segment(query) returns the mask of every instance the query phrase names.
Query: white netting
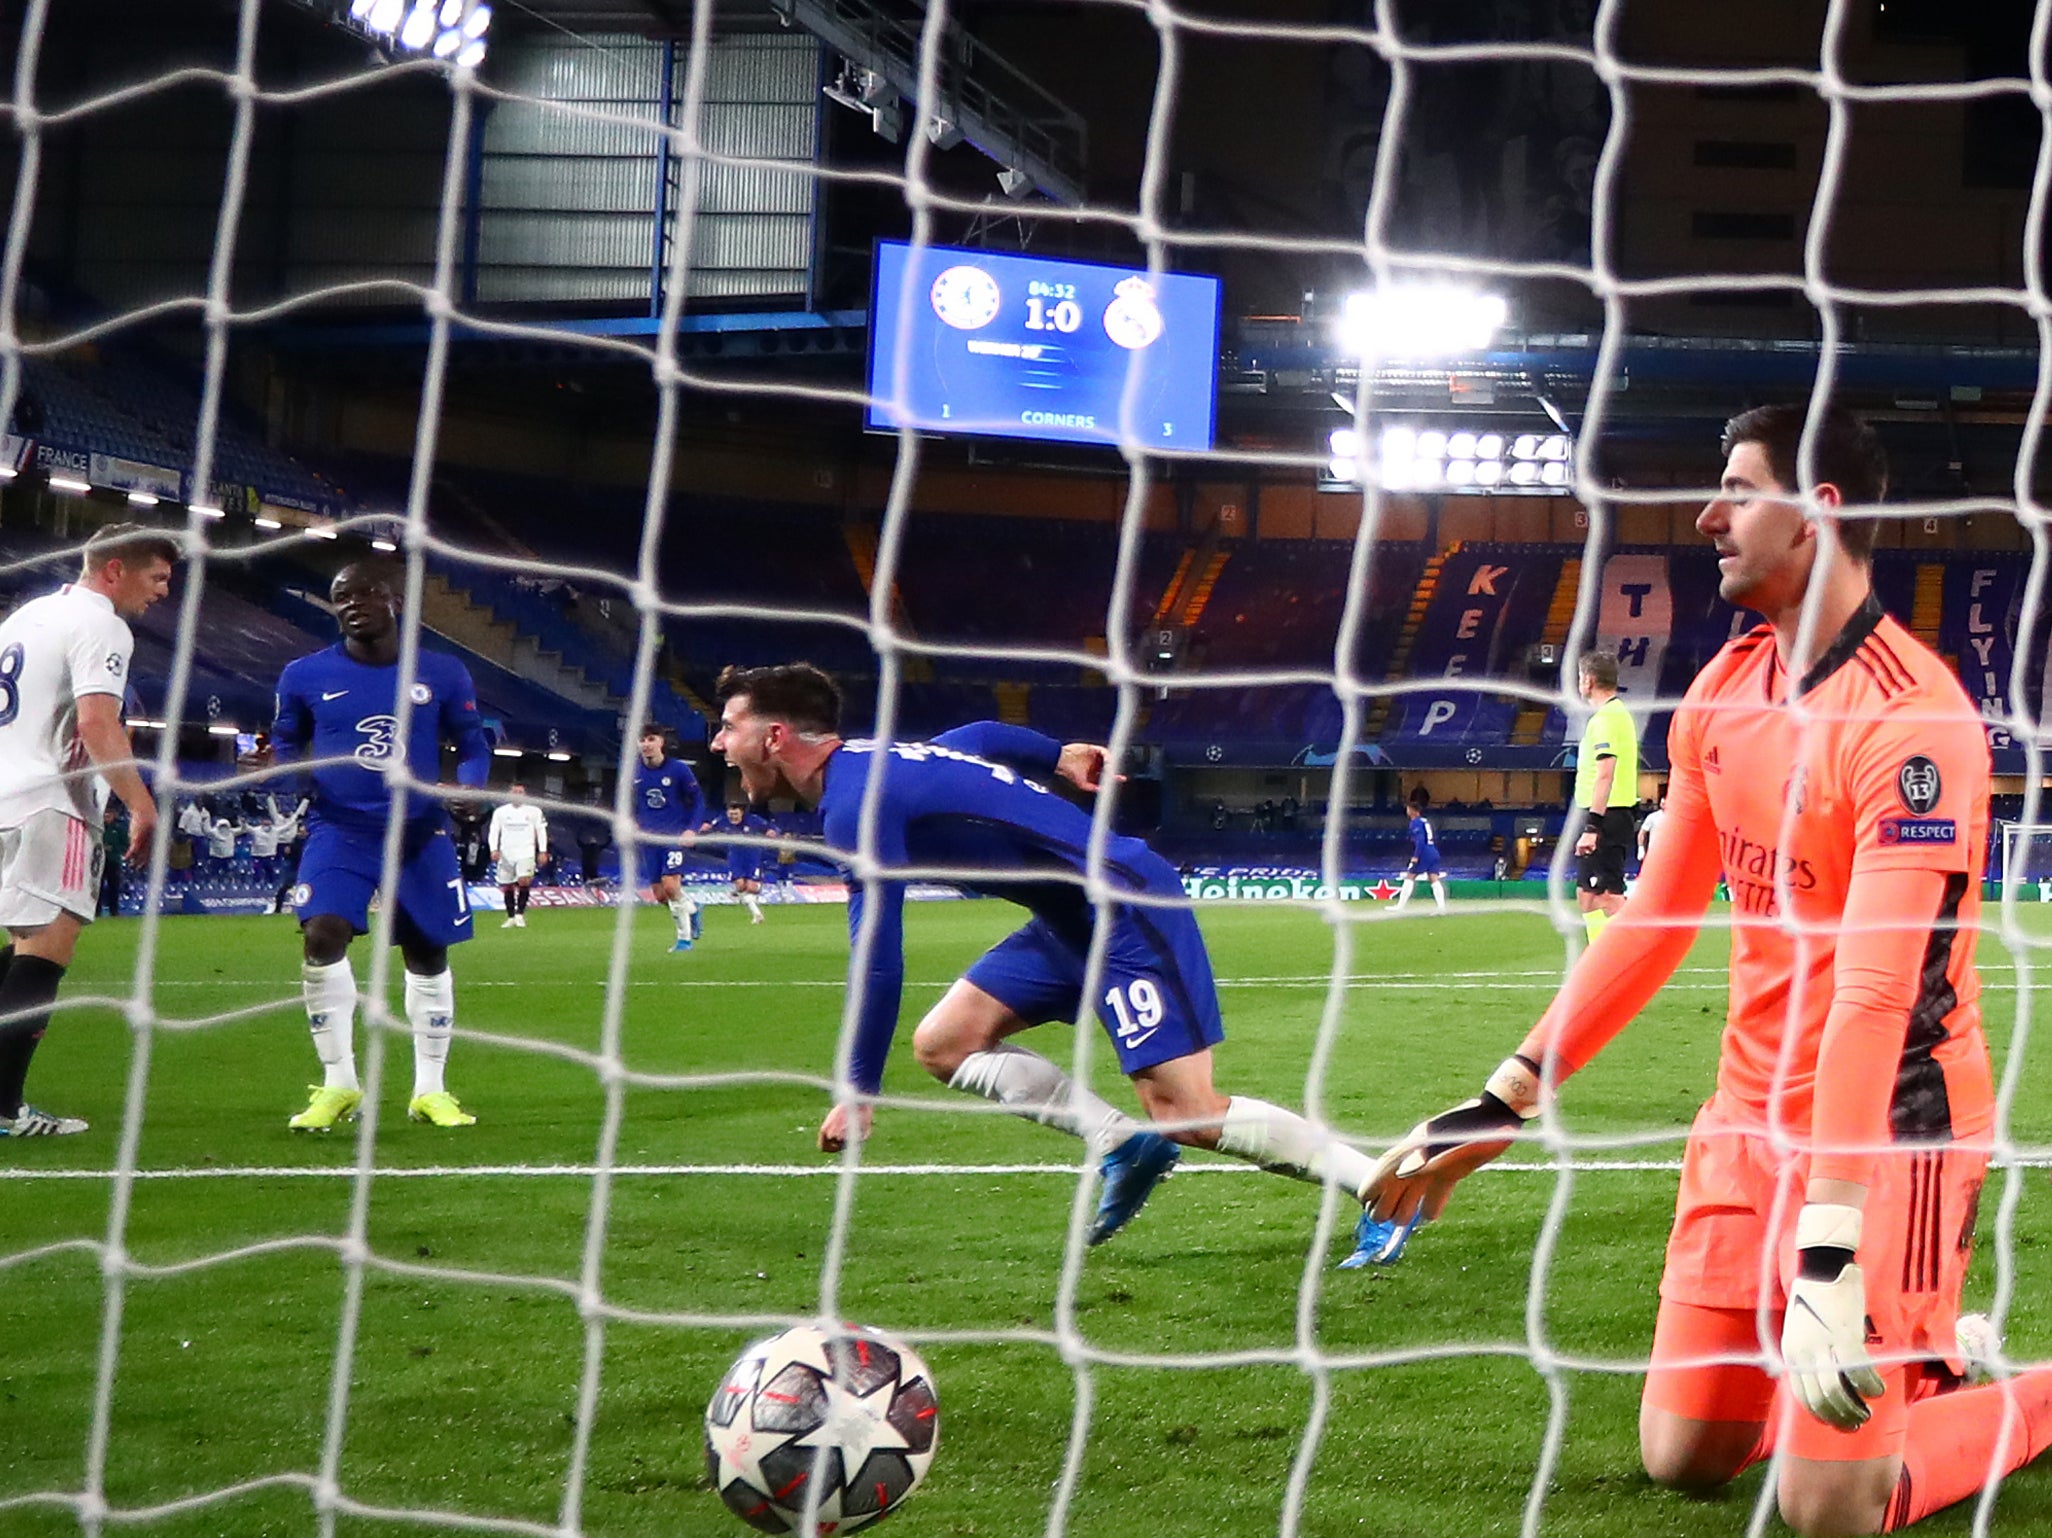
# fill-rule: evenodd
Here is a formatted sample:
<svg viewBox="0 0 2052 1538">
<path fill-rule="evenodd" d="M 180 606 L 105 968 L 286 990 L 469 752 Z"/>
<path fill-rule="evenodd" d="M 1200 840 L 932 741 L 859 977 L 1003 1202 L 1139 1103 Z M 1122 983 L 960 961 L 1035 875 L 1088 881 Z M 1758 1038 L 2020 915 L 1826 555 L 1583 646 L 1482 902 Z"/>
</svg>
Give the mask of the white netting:
<svg viewBox="0 0 2052 1538">
<path fill-rule="evenodd" d="M 1135 206 L 1016 209 L 1020 219 L 1078 219 L 1131 231 L 1155 273 L 1217 253 L 1253 251 L 1347 262 L 1377 285 L 1418 273 L 1581 288 L 1603 307 L 1572 489 L 1588 514 L 1586 557 L 1564 657 L 1569 664 L 1599 636 L 1601 563 L 1622 498 L 1597 469 L 1635 302 L 1703 292 L 1790 292 L 1819 317 L 1815 400 L 1833 393 L 1850 311 L 1979 305 L 2016 311 L 2044 336 L 2052 311 L 2041 262 L 2052 154 L 2041 150 L 2023 233 L 2022 287 L 1990 281 L 1911 291 L 1834 282 L 1825 259 L 1856 105 L 2018 97 L 2052 113 L 2043 44 L 2052 8 L 2038 7 L 2030 77 L 1876 85 L 1852 78 L 1842 53 L 1861 8 L 1833 0 L 1823 19 L 1817 68 L 1648 65 L 1623 52 L 1624 5 L 1599 6 L 1589 42 L 1419 43 L 1386 2 L 1361 26 L 1316 26 L 1193 15 L 1161 2 L 1141 6 L 1160 56 L 1135 82 L 1152 103 Z M 366 1099 L 344 1230 L 147 1265 L 131 1256 L 131 1208 L 146 1181 L 275 1176 L 255 1165 L 209 1171 L 152 1169 L 143 1155 L 153 1099 L 152 1048 L 162 1034 L 210 1029 L 262 1008 L 185 1018 L 157 979 L 163 927 L 153 904 L 143 921 L 133 991 L 101 1002 L 125 1011 L 136 1043 L 112 1174 L 26 1169 L 0 1178 L 108 1179 L 106 1236 L 92 1245 L 106 1288 L 81 1481 L 5 1494 L 0 1512 L 68 1507 L 86 1532 L 146 1524 L 282 1483 L 308 1492 L 325 1535 L 353 1516 L 513 1533 L 582 1533 L 591 1441 L 606 1404 L 609 1329 L 630 1323 L 687 1330 L 762 1329 L 795 1319 L 781 1312 L 658 1313 L 609 1300 L 604 1260 L 621 1178 L 688 1173 L 820 1174 L 813 1166 L 650 1165 L 620 1156 L 629 1093 L 799 1083 L 850 1099 L 832 1074 L 656 1073 L 631 1067 L 622 1049 L 633 912 L 623 903 L 607 959 L 597 1050 L 460 1028 L 464 1044 L 548 1056 L 591 1073 L 604 1095 L 589 1165 L 380 1169 L 375 1138 L 388 1032 L 408 1029 L 381 1004 L 393 984 L 389 904 L 365 951 Z M 427 517 L 456 322 L 483 336 L 588 348 L 647 363 L 658 403 L 637 566 L 545 569 L 631 601 L 640 622 L 626 720 L 643 720 L 654 692 L 664 620 L 760 616 L 751 604 L 685 603 L 664 595 L 659 559 L 687 390 L 717 398 L 759 392 L 858 409 L 861 394 L 828 386 L 747 384 L 688 362 L 679 342 L 704 173 L 753 163 L 699 135 L 715 11 L 696 3 L 671 149 L 681 168 L 663 314 L 651 348 L 462 308 L 458 274 L 467 163 L 476 115 L 504 95 L 485 76 L 453 72 L 431 283 L 351 280 L 258 310 L 238 308 L 232 283 L 258 117 L 361 91 L 391 65 L 284 92 L 263 86 L 254 67 L 266 8 L 241 0 L 233 67 L 183 70 L 77 100 L 43 82 L 37 67 L 51 0 L 28 0 L 8 111 L 21 153 L 0 280 L 0 421 L 21 397 L 23 358 L 49 356 L 182 311 L 198 316 L 206 341 L 192 450 L 194 486 L 212 485 L 230 345 L 238 327 L 366 291 L 416 301 L 432 325 L 403 528 L 409 616 L 418 616 L 430 552 L 510 573 L 543 571 L 541 563 L 445 540 Z M 565 1297 L 584 1320 L 570 1450 L 556 1517 L 545 1523 L 498 1514 L 488 1491 L 468 1491 L 460 1509 L 386 1509 L 353 1494 L 345 1467 L 365 1287 L 390 1277 Z M 145 1508 L 112 1509 L 107 1493 L 127 1301 L 135 1284 L 293 1248 L 333 1251 L 344 1279 L 334 1338 L 319 1367 L 331 1387 L 319 1464 Z M 218 89 L 233 115 L 206 291 L 30 342 L 19 324 L 19 298 L 48 135 L 156 92 Z M 1172 126 L 1184 100 L 1184 53 L 1193 39 L 1361 52 L 1386 64 L 1390 81 L 1363 235 L 1344 239 L 1179 225 L 1170 217 Z M 1589 265 L 1400 247 L 1393 236 L 1408 118 L 1430 67 L 1485 61 L 1559 64 L 1599 80 L 1611 104 L 1595 176 Z M 1717 272 L 1635 278 L 1619 267 L 1619 204 L 1635 87 L 1792 87 L 1824 104 L 1829 120 L 1800 276 Z M 1306 1529 L 1306 1503 L 1333 1465 L 1319 1460 L 1338 1376 L 1433 1354 L 1333 1351 L 1320 1334 L 1332 1241 L 1353 1211 L 1328 1189 L 1306 1248 L 1290 1345 L 1220 1353 L 1181 1339 L 1141 1353 L 1101 1346 L 1079 1308 L 1092 1180 L 1081 1156 L 1063 1163 L 966 1166 L 989 1177 L 1052 1171 L 1077 1175 L 1050 1323 L 965 1336 L 1053 1349 L 1072 1373 L 1075 1403 L 1055 1489 L 1019 1493 L 1020 1530 L 1069 1531 L 1083 1490 L 1100 1381 L 1110 1369 L 1192 1370 L 1271 1364 L 1304 1374 L 1311 1403 L 1272 1524 L 1286 1538 Z M 985 656 L 1098 669 L 1118 693 L 1113 756 L 1137 741 L 1142 707 L 1159 682 L 1133 640 L 1147 619 L 1139 575 L 1149 499 L 1167 471 L 1208 457 L 1132 443 L 1102 658 L 1081 646 L 981 648 L 914 639 L 893 623 L 892 592 L 912 526 L 924 444 L 909 430 L 899 439 L 864 622 L 825 612 L 779 615 L 859 631 L 876 654 L 878 735 L 890 734 L 910 667 L 938 658 Z M 589 1176 L 580 1263 L 572 1274 L 537 1277 L 472 1272 L 381 1253 L 369 1242 L 373 1177 Z M 1549 1406 L 1523 1507 L 1524 1532 L 1547 1530 L 1547 1502 L 1570 1435 L 1570 1374 L 1641 1369 L 1645 1363 L 1576 1360 L 1550 1334 L 1547 1299 L 1571 1263 L 1565 1224 L 1586 1173 L 1667 1167 L 1678 1123 L 1593 1138 L 1547 1118 L 1541 1168 L 1558 1172 L 1529 1273 L 1524 1339 L 1487 1350 L 1520 1358 L 1544 1379 Z M 2023 746 L 2022 823 L 2009 831 L 2000 935 L 2012 959 L 2017 1010 L 2002 1082 L 1996 1157 L 2008 1167 L 1994 1226 L 1996 1321 L 2009 1309 L 2023 1158 L 2007 1131 L 2028 1041 L 2034 938 L 2019 912 L 2018 871 L 2052 870 L 2052 838 L 2036 824 L 2041 760 L 2027 644 L 2018 644 L 1997 724 Z M 1179 673 L 1177 686 L 1206 691 L 1329 685 L 1344 712 L 1328 801 L 1350 806 L 1374 704 L 1447 686 L 1356 669 L 1390 508 L 1370 479 L 1329 667 Z M 916 106 L 901 174 L 820 165 L 806 175 L 898 189 L 917 244 L 938 239 L 937 216 L 975 217 L 982 205 L 940 190 L 928 175 L 951 9 L 936 0 L 921 23 Z M 1354 986 L 1393 981 L 1375 966 L 1374 915 L 1338 898 L 1299 900 L 1332 927 L 1333 963 L 1325 978 L 1262 979 L 1325 994 L 1298 1101 L 1321 1127 Z M 161 791 L 176 792 L 178 725 L 194 718 L 189 679 L 207 643 L 197 622 L 210 568 L 253 558 L 252 548 L 217 545 L 214 520 L 195 510 L 185 527 L 190 559 L 155 771 Z M 2031 477 L 2051 393 L 2040 375 L 2009 495 L 1920 502 L 1915 517 L 2016 519 L 2029 534 L 2031 561 L 2015 635 L 2041 630 L 2046 529 Z M 911 1178 L 927 1166 L 872 1166 L 853 1148 L 843 1158 L 818 1278 L 816 1318 L 840 1318 L 844 1266 L 864 1180 Z M 1322 469 L 1323 449 L 1238 449 L 1212 457 L 1238 474 Z M 1561 690 L 1492 677 L 1471 687 L 1543 708 L 1574 705 Z M 1327 821 L 1321 862 L 1334 889 L 1350 869 L 1345 815 Z M 622 850 L 635 846 L 629 740 L 611 813 Z M 1117 791 L 1097 804 L 1089 894 L 1107 901 L 1102 863 Z M 564 121 L 647 128 L 647 119 L 587 103 L 554 103 Z M 681 1466 L 695 1461 L 690 1415 L 714 1384 L 679 1384 Z M 1529 977 L 1439 974 L 1479 994 L 1531 988 Z M 1348 1134 L 1387 1139 L 1421 1106 L 1405 1105 Z M 1353 409 L 1369 425 L 1380 409 L 1371 355 Z M 877 877 L 872 799 L 854 874 Z M 1699 505 L 1697 489 L 1631 493 L 1634 504 Z M 1549 910 L 1563 936 L 1581 932 L 1556 878 Z M 1083 1029 L 1071 1068 L 1083 1082 L 1102 1049 Z M 421 643 L 418 622 L 406 625 L 400 671 L 411 682 Z M 53 1252 L 38 1245 L 0 1253 L 0 1268 L 21 1269 Z M 1717 994 L 1717 973 L 1697 970 L 1675 987 Z M 1995 1484 L 1974 1513 L 1977 1533 L 1994 1525 Z M 977 1478 L 943 1451 L 934 1479 Z M 930 1097 L 884 1101 L 892 1115 L 932 1109 Z M 857 938 L 851 976 L 863 976 L 873 931 Z M 149 867 L 152 895 L 165 887 L 166 845 Z M 1104 965 L 1099 940 L 1083 993 L 1094 998 Z M 388 875 L 401 852 L 396 821 L 383 848 Z M 1754 1507 L 1754 1530 L 1769 1522 L 1771 1484 Z M 706 1496 L 704 1531 L 726 1522 Z M 906 1330 L 922 1346 L 957 1337 Z M 1505 1047 L 1526 1021 L 1506 1016 Z"/>
</svg>

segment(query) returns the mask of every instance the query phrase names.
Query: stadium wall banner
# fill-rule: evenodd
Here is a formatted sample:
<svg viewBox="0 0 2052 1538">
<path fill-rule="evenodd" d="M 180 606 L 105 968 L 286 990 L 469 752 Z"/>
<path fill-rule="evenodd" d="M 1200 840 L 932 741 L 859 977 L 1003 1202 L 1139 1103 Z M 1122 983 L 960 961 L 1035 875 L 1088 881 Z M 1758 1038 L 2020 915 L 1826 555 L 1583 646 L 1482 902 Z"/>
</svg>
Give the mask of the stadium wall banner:
<svg viewBox="0 0 2052 1538">
<path fill-rule="evenodd" d="M 1960 681 L 1985 717 L 2009 716 L 2009 682 L 2027 567 L 2015 561 L 1979 563 L 1948 562 L 1945 568 L 1939 650 L 1956 656 Z M 2011 735 L 2005 727 L 1989 725 L 1991 748 L 1999 749 L 2011 746 Z"/>
<path fill-rule="evenodd" d="M 32 440 L 7 433 L 0 433 L 0 467 L 18 473 L 29 468 L 34 454 L 35 446 Z"/>
<path fill-rule="evenodd" d="M 204 505 L 254 515 L 260 510 L 261 502 L 254 488 L 239 483 L 213 482 L 203 500 L 199 495 L 199 487 L 195 477 L 189 470 L 182 478 L 185 491 L 182 499 L 189 504 L 202 501 Z"/>
<path fill-rule="evenodd" d="M 94 452 L 90 457 L 89 478 L 93 484 L 128 491 L 138 491 L 173 500 L 179 499 L 183 489 L 183 474 L 178 470 Z"/>
<path fill-rule="evenodd" d="M 1617 651 L 1620 688 L 1628 706 L 1658 699 L 1661 668 L 1673 632 L 1674 604 L 1666 555 L 1642 553 L 1613 555 L 1604 563 L 1599 600 L 1598 636 Z M 1638 711 L 1640 730 L 1644 731 L 1643 706 Z"/>
<path fill-rule="evenodd" d="M 37 468 L 47 471 L 69 472 L 90 477 L 92 455 L 90 450 L 52 442 L 48 440 L 38 440 L 34 446 L 34 461 Z"/>
<path fill-rule="evenodd" d="M 1475 679 L 1472 685 L 1410 695 L 1402 700 L 1402 721 L 1392 736 L 1397 739 L 1461 739 L 1467 735 L 1481 707 L 1486 677 L 1497 648 L 1497 634 L 1519 573 L 1510 562 L 1484 559 L 1455 579 L 1462 583 L 1453 608 L 1453 634 L 1440 642 L 1446 649 L 1442 674 L 1449 680 Z"/>
<path fill-rule="evenodd" d="M 1186 895 L 1193 899 L 1235 901 L 1324 900 L 1336 897 L 1343 901 L 1386 900 L 1397 891 L 1383 873 L 1345 872 L 1336 886 L 1327 882 L 1323 873 L 1312 868 L 1282 866 L 1199 866 L 1189 867 L 1180 874 Z"/>
</svg>

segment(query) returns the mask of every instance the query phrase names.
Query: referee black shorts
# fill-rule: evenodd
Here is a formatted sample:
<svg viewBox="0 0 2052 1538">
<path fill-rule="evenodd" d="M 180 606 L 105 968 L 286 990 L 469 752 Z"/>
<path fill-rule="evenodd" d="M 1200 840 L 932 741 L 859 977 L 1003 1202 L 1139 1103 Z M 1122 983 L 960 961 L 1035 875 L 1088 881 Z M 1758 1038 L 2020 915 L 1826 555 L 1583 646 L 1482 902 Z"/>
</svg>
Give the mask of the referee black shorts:
<svg viewBox="0 0 2052 1538">
<path fill-rule="evenodd" d="M 1626 868 L 1636 835 L 1636 824 L 1630 809 L 1613 808 L 1606 811 L 1594 825 L 1598 838 L 1597 846 L 1590 853 L 1578 857 L 1577 884 L 1579 890 L 1596 895 L 1623 895 L 1626 890 Z"/>
</svg>

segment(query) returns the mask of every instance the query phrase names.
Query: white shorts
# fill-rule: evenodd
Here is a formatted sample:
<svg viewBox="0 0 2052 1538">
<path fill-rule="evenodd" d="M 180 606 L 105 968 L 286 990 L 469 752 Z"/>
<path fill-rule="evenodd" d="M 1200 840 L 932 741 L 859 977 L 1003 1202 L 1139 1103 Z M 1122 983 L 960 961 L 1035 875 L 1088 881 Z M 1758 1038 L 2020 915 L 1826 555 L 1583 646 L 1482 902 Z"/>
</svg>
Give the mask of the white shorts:
<svg viewBox="0 0 2052 1538">
<path fill-rule="evenodd" d="M 95 918 L 104 854 L 100 831 L 63 811 L 45 808 L 14 828 L 0 829 L 0 928 L 33 929 L 52 923 L 61 912 L 69 912 L 86 924 Z"/>
<path fill-rule="evenodd" d="M 498 861 L 496 869 L 497 884 L 502 885 L 514 884 L 523 880 L 532 880 L 536 871 L 536 859 L 532 854 L 518 857 L 503 857 Z"/>
</svg>

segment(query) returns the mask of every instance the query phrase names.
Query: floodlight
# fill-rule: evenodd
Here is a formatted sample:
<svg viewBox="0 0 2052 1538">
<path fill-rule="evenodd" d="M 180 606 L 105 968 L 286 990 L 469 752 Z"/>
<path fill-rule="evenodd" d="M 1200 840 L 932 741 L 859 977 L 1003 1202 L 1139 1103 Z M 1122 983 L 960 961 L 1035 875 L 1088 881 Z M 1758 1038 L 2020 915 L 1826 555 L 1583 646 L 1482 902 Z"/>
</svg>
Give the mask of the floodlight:
<svg viewBox="0 0 2052 1538">
<path fill-rule="evenodd" d="M 1511 447 L 1512 456 L 1519 460 L 1536 460 L 1539 456 L 1541 439 L 1539 434 L 1525 433 L 1517 436 Z"/>
<path fill-rule="evenodd" d="M 473 68 L 484 60 L 486 49 L 485 44 L 480 40 L 469 43 L 456 58 L 457 66 L 463 68 Z"/>
<path fill-rule="evenodd" d="M 459 33 L 452 31 L 443 31 L 435 40 L 432 51 L 436 57 L 446 59 L 452 57 L 462 45 L 463 41 Z"/>
<path fill-rule="evenodd" d="M 1512 485 L 1526 487 L 1534 486 L 1539 482 L 1540 468 L 1537 463 L 1530 461 L 1518 461 L 1509 467 L 1509 480 Z"/>
<path fill-rule="evenodd" d="M 549 762 L 569 762 L 574 757 L 570 752 L 557 750 L 548 752 L 545 756 Z"/>
<path fill-rule="evenodd" d="M 438 16 L 439 25 L 446 29 L 455 27 L 462 17 L 463 9 L 463 0 L 443 0 Z"/>
<path fill-rule="evenodd" d="M 385 552 L 396 552 L 398 547 L 394 542 L 381 538 L 373 538 L 370 542 L 373 549 Z"/>
<path fill-rule="evenodd" d="M 517 758 L 522 756 L 522 750 L 511 747 L 497 747 L 492 750 L 494 756 L 503 757 Z"/>
<path fill-rule="evenodd" d="M 1490 460 L 1499 460 L 1503 457 L 1505 441 L 1503 435 L 1491 432 L 1479 435 L 1476 440 L 1475 452 L 1477 459 Z"/>
<path fill-rule="evenodd" d="M 1460 431 L 1450 435 L 1447 440 L 1447 451 L 1449 455 L 1458 458 L 1473 459 L 1476 455 L 1477 435 L 1469 431 Z"/>
<path fill-rule="evenodd" d="M 1341 428 L 1333 431 L 1329 436 L 1328 447 L 1334 457 L 1356 458 L 1360 456 L 1362 445 L 1361 433 L 1351 428 Z M 1385 454 L 1387 451 L 1387 440 L 1385 436 Z"/>
<path fill-rule="evenodd" d="M 1444 457 L 1448 450 L 1448 434 L 1439 430 L 1427 430 L 1419 433 L 1415 439 L 1413 452 L 1416 457 L 1423 459 L 1435 459 Z"/>
<path fill-rule="evenodd" d="M 1356 482 L 1359 478 L 1359 465 L 1356 459 L 1341 457 L 1335 457 L 1329 461 L 1328 472 L 1331 478 L 1347 482 Z M 1166 658 L 1169 653 L 1162 653 Z"/>
<path fill-rule="evenodd" d="M 374 0 L 352 0 L 350 11 L 351 19 L 360 22 L 366 21 L 373 7 Z"/>
<path fill-rule="evenodd" d="M 17 469 L 10 465 L 0 464 L 0 480 L 11 480 L 17 477 L 18 473 Z"/>
<path fill-rule="evenodd" d="M 1478 463 L 1475 468 L 1475 478 L 1478 485 L 1493 486 L 1500 483 L 1504 474 L 1504 465 L 1497 459 L 1486 459 Z"/>
<path fill-rule="evenodd" d="M 338 538 L 337 530 L 327 526 L 309 526 L 306 532 L 313 537 L 329 540 L 334 540 Z"/>
<path fill-rule="evenodd" d="M 1538 457 L 1547 461 L 1565 460 L 1569 456 L 1570 444 L 1566 435 L 1556 434 L 1547 436 L 1541 443 Z"/>
<path fill-rule="evenodd" d="M 239 728 L 233 724 L 223 723 L 213 723 L 208 726 L 207 730 L 210 735 L 229 737 L 239 735 Z"/>
<path fill-rule="evenodd" d="M 269 530 L 280 530 L 283 526 L 281 521 L 269 517 L 259 516 L 253 519 L 254 527 Z"/>
<path fill-rule="evenodd" d="M 1013 167 L 1008 167 L 997 173 L 997 180 L 1000 188 L 1007 197 L 1015 199 L 1023 198 L 1032 187 L 1031 177 L 1023 170 Z"/>
<path fill-rule="evenodd" d="M 493 16 L 492 6 L 481 3 L 474 6 L 464 20 L 461 30 L 463 35 L 469 39 L 481 39 L 489 29 Z"/>
<path fill-rule="evenodd" d="M 397 31 L 405 11 L 405 0 L 373 0 L 367 16 L 366 24 L 372 33 L 382 36 L 389 36 Z"/>
<path fill-rule="evenodd" d="M 1337 339 L 1342 350 L 1354 356 L 1405 359 L 1436 358 L 1483 351 L 1509 316 L 1506 300 L 1452 284 L 1402 284 L 1347 296 L 1337 328 Z"/>
<path fill-rule="evenodd" d="M 51 476 L 48 482 L 51 489 L 75 495 L 82 495 L 90 492 L 92 488 L 88 482 L 65 477 Z"/>
<path fill-rule="evenodd" d="M 206 505 L 198 504 L 193 504 L 190 510 L 195 516 L 217 520 L 225 517 L 225 512 L 221 509 Z"/>
<path fill-rule="evenodd" d="M 159 505 L 160 499 L 155 495 L 146 491 L 132 490 L 127 493 L 127 499 L 130 504 L 140 507 L 153 507 Z"/>
<path fill-rule="evenodd" d="M 432 0 L 417 0 L 407 17 L 398 37 L 402 46 L 414 50 L 426 50 L 431 44 L 435 35 L 435 14 Z"/>
<path fill-rule="evenodd" d="M 1549 460 L 1541 465 L 1541 478 L 1543 483 L 1550 486 L 1566 486 L 1568 479 L 1568 468 L 1563 460 Z"/>
</svg>

